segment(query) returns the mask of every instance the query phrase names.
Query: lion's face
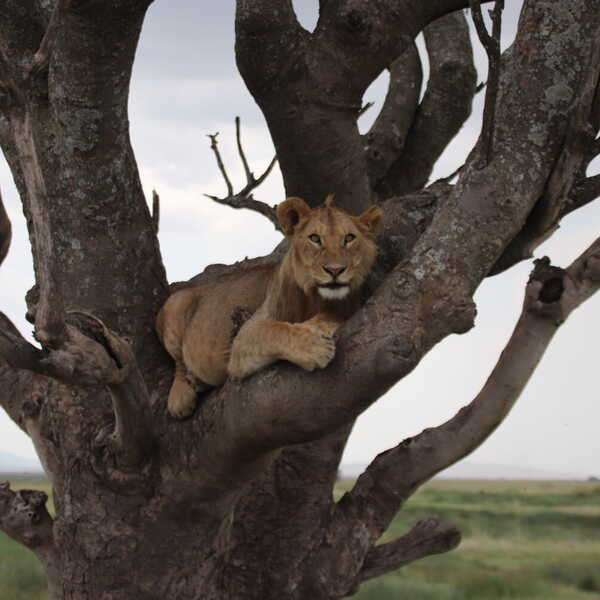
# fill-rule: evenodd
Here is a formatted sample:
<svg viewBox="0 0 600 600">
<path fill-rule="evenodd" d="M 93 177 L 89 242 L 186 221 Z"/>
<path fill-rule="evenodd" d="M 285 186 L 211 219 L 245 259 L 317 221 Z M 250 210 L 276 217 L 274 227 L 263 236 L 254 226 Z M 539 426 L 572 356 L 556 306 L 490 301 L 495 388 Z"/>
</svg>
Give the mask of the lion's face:
<svg viewBox="0 0 600 600">
<path fill-rule="evenodd" d="M 359 216 L 355 217 L 332 205 L 330 196 L 324 206 L 313 210 L 300 198 L 290 198 L 277 207 L 277 215 L 283 230 L 290 242 L 289 259 L 294 279 L 307 295 L 316 290 L 321 298 L 331 301 L 342 300 L 359 288 L 372 267 L 376 256 L 377 248 L 374 240 L 381 213 L 380 208 L 372 207 Z"/>
</svg>

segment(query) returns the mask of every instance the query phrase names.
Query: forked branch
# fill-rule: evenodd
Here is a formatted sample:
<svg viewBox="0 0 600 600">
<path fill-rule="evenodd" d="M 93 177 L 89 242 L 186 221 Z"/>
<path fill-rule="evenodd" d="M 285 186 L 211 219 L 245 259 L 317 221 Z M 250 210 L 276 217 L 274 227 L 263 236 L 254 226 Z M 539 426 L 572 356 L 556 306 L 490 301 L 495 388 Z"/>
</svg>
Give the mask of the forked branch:
<svg viewBox="0 0 600 600">
<path fill-rule="evenodd" d="M 264 182 L 271 172 L 277 161 L 277 157 L 274 157 L 264 172 L 257 179 L 254 175 L 249 166 L 241 141 L 240 118 L 236 117 L 235 121 L 236 125 L 236 137 L 238 152 L 243 165 L 246 176 L 246 184 L 244 188 L 237 193 L 235 193 L 218 147 L 217 133 L 208 136 L 211 141 L 211 148 L 214 152 L 218 167 L 226 184 L 228 196 L 221 198 L 213 195 L 205 194 L 205 196 L 218 203 L 237 209 L 243 208 L 252 210 L 261 214 L 269 219 L 278 230 L 279 228 L 274 209 L 266 203 L 256 200 L 252 197 L 252 192 Z"/>
</svg>

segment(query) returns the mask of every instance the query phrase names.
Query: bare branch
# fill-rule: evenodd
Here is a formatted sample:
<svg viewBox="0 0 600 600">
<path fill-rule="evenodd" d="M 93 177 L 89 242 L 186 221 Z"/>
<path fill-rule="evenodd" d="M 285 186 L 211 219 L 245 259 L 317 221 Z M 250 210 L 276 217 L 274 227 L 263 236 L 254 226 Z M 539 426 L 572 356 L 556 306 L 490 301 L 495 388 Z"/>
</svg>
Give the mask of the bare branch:
<svg viewBox="0 0 600 600">
<path fill-rule="evenodd" d="M 422 188 L 426 183 L 437 160 L 448 144 L 460 129 L 470 114 L 476 86 L 476 72 L 473 61 L 472 50 L 466 17 L 460 12 L 445 17 L 429 25 L 424 31 L 431 70 L 427 90 L 417 111 L 402 152 L 397 156 L 384 177 L 379 183 L 377 190 L 386 197 L 408 193 Z"/>
<path fill-rule="evenodd" d="M 227 174 L 222 158 L 218 149 L 217 134 L 207 136 L 211 139 L 211 148 L 215 154 L 218 166 L 225 180 L 228 191 L 228 196 L 223 198 L 212 195 L 205 194 L 205 196 L 218 203 L 237 209 L 243 208 L 252 210 L 268 218 L 274 225 L 279 230 L 279 225 L 276 218 L 275 210 L 267 204 L 254 199 L 252 195 L 252 191 L 259 187 L 266 179 L 273 169 L 277 161 L 277 157 L 274 157 L 258 180 L 251 171 L 242 146 L 240 126 L 240 118 L 236 117 L 235 121 L 236 127 L 236 136 L 238 151 L 245 170 L 246 178 L 246 184 L 240 192 L 234 193 L 233 186 Z"/>
<path fill-rule="evenodd" d="M 366 149 L 369 177 L 373 186 L 379 181 L 402 152 L 408 132 L 412 123 L 418 103 L 422 80 L 422 66 L 416 46 L 413 42 L 402 55 L 393 62 L 390 68 L 390 81 L 386 97 L 382 108 L 376 120 L 366 136 Z"/>
<path fill-rule="evenodd" d="M 226 171 L 218 146 L 217 138 L 219 134 L 217 131 L 217 133 L 208 135 L 211 141 L 211 148 L 213 151 L 220 171 L 224 179 L 226 184 L 229 197 L 233 196 L 233 187 Z"/>
<path fill-rule="evenodd" d="M 477 165 L 482 170 L 490 162 L 493 150 L 493 140 L 495 125 L 495 110 L 499 86 L 501 48 L 500 50 L 501 23 L 502 13 L 504 7 L 504 0 L 496 0 L 494 9 L 491 13 L 492 19 L 492 36 L 489 35 L 483 21 L 481 10 L 481 0 L 470 0 L 471 12 L 478 36 L 488 55 L 488 75 L 483 116 L 480 151 L 481 155 Z"/>
<path fill-rule="evenodd" d="M 254 178 L 252 173 L 249 167 L 243 148 L 241 140 L 241 136 L 240 117 L 236 116 L 235 120 L 236 132 L 236 138 L 238 151 L 243 164 L 243 165 L 248 183 Z"/>
<path fill-rule="evenodd" d="M 275 211 L 272 207 L 265 203 L 254 199 L 252 195 L 242 196 L 238 194 L 234 196 L 226 198 L 221 198 L 211 195 L 205 194 L 206 197 L 220 204 L 237 209 L 247 209 L 252 210 L 261 214 L 267 218 L 272 222 L 276 229 L 279 229 L 279 225 L 277 221 Z"/>
<path fill-rule="evenodd" d="M 47 495 L 40 491 L 26 490 L 12 491 L 8 483 L 1 483 L 0 488 L 0 527 L 7 535 L 30 548 L 43 559 L 47 559 L 53 548 L 53 522 L 46 508 Z"/>
<path fill-rule="evenodd" d="M 415 561 L 430 555 L 444 553 L 452 550 L 458 546 L 461 540 L 461 534 L 457 528 L 440 517 L 434 516 L 421 520 L 405 535 L 392 542 L 376 546 L 368 552 L 358 578 L 361 581 L 380 576 Z"/>
</svg>

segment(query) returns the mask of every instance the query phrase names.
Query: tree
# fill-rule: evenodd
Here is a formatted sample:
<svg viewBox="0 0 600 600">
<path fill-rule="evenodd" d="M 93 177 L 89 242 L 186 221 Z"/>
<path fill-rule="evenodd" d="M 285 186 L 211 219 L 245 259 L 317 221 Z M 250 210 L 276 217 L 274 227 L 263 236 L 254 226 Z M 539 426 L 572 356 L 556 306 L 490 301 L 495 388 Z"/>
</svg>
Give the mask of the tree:
<svg viewBox="0 0 600 600">
<path fill-rule="evenodd" d="M 156 236 L 157 220 L 147 209 L 128 135 L 127 97 L 133 59 L 148 0 L 5 0 L 0 10 L 0 141 L 14 176 L 27 217 L 37 284 L 28 296 L 29 312 L 41 349 L 27 342 L 3 314 L 0 320 L 0 403 L 31 437 L 53 484 L 57 516 L 49 517 L 43 494 L 0 487 L 0 527 L 36 552 L 46 568 L 52 599 L 257 598 L 333 599 L 352 594 L 362 582 L 430 554 L 453 549 L 461 536 L 453 526 L 435 517 L 418 523 L 409 533 L 386 545 L 375 544 L 404 502 L 422 483 L 478 446 L 508 414 L 561 322 L 600 286 L 600 238 L 565 270 L 538 260 L 526 290 L 523 311 L 513 335 L 480 394 L 448 422 L 407 440 L 375 458 L 350 491 L 336 504 L 331 496 L 340 457 L 355 418 L 416 366 L 427 351 L 450 334 L 470 330 L 474 317 L 473 293 L 484 278 L 531 256 L 532 250 L 554 230 L 563 216 L 600 196 L 600 176 L 586 177 L 586 166 L 600 151 L 596 134 L 600 125 L 600 17 L 594 0 L 525 2 L 515 43 L 500 57 L 498 44 L 501 4 L 497 1 L 492 36 L 484 31 L 479 2 L 471 2 L 479 34 L 491 58 L 482 135 L 454 184 L 442 180 L 424 188 L 436 160 L 469 114 L 476 83 L 462 1 L 320 0 L 320 20 L 313 35 L 298 25 L 290 0 L 237 0 L 236 49 L 239 72 L 265 115 L 283 173 L 287 195 L 303 196 L 313 207 L 334 189 L 342 206 L 355 213 L 378 201 L 386 216 L 378 265 L 370 283 L 371 297 L 338 334 L 336 360 L 325 370 L 311 374 L 281 363 L 242 382 L 230 381 L 204 399 L 194 417 L 181 423 L 167 417 L 164 404 L 174 369 L 152 330 L 155 314 L 169 293 Z M 355 125 L 366 87 L 387 67 L 392 81 L 383 110 L 365 138 Z M 412 40 L 423 29 L 432 69 L 426 93 L 419 103 L 420 64 Z M 4 257 L 11 232 L 4 209 L 0 211 L 0 256 Z M 249 200 L 254 184 L 246 189 L 223 200 L 233 204 Z M 208 280 L 245 264 L 209 269 L 200 276 Z"/>
</svg>

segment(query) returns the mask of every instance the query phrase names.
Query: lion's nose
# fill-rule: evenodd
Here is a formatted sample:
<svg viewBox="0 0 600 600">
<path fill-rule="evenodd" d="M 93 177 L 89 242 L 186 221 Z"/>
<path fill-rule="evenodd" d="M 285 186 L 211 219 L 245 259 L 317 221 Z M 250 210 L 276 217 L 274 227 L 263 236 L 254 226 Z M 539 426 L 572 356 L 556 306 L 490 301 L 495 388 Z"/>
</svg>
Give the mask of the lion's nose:
<svg viewBox="0 0 600 600">
<path fill-rule="evenodd" d="M 323 266 L 324 271 L 331 275 L 333 279 L 337 278 L 340 275 L 346 270 L 346 266 L 332 265 L 327 265 Z"/>
</svg>

